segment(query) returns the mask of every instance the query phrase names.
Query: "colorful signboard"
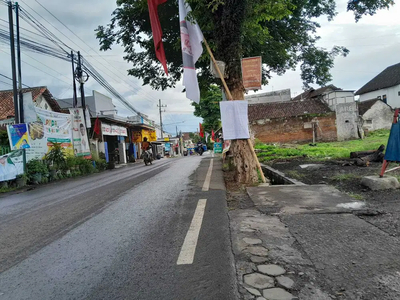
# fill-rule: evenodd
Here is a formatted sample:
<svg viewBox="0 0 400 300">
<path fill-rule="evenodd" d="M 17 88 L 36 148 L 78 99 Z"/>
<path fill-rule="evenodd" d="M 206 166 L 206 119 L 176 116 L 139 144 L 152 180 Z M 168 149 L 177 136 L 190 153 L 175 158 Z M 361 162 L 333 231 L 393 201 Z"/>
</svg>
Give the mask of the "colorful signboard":
<svg viewBox="0 0 400 300">
<path fill-rule="evenodd" d="M 35 108 L 37 117 L 37 121 L 26 124 L 16 124 L 7 126 L 11 150 L 26 149 L 26 157 L 27 161 L 34 159 L 43 159 L 45 155 L 50 149 L 54 142 L 61 143 L 67 155 L 73 155 L 71 123 L 71 114 L 66 114 L 58 113 L 37 108 Z M 25 138 L 27 135 L 28 139 Z"/>
<path fill-rule="evenodd" d="M 215 142 L 214 145 L 214 153 L 222 153 L 223 149 L 222 144 L 221 142 Z"/>
<path fill-rule="evenodd" d="M 261 89 L 262 83 L 262 58 L 260 55 L 259 57 L 255 57 L 245 58 L 242 59 L 242 75 L 243 85 L 246 90 L 256 90 Z"/>
<path fill-rule="evenodd" d="M 24 173 L 24 161 L 23 150 L 19 150 L 0 156 L 0 182 L 3 181 L 12 180 L 16 178 L 16 176 Z"/>
<path fill-rule="evenodd" d="M 127 128 L 115 125 L 105 124 L 107 123 L 103 123 L 101 124 L 102 128 L 102 131 L 103 135 L 116 136 L 128 136 L 127 132 Z"/>
<path fill-rule="evenodd" d="M 28 129 L 27 124 L 15 124 L 8 127 L 10 128 L 9 132 L 9 137 L 11 150 L 25 149 L 30 147 L 28 140 Z"/>
<path fill-rule="evenodd" d="M 70 108 L 69 110 L 72 117 L 72 132 L 73 144 L 74 152 L 75 156 L 83 156 L 87 158 L 91 157 L 90 145 L 88 140 L 87 131 L 85 124 L 85 119 L 84 113 L 82 108 Z"/>
</svg>

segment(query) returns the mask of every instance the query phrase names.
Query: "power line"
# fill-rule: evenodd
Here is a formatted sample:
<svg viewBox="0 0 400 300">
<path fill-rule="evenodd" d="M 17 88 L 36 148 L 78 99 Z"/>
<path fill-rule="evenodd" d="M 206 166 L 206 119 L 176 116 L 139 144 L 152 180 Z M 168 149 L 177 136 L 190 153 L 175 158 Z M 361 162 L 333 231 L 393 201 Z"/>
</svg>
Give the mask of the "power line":
<svg viewBox="0 0 400 300">
<path fill-rule="evenodd" d="M 35 0 L 38 4 L 54 18 L 61 24 L 76 37 L 91 50 L 95 53 L 97 54 L 97 51 L 90 46 L 73 31 L 58 18 L 45 7 L 39 1 Z M 129 82 L 128 83 L 125 78 L 122 78 L 117 74 L 108 69 L 108 71 L 109 71 L 120 79 L 121 79 L 126 83 L 128 84 L 128 86 L 132 84 L 132 85 L 136 86 L 136 90 L 134 90 L 135 94 L 137 91 L 143 89 L 134 83 Z M 148 101 L 154 104 L 154 101 L 158 101 L 155 99 L 150 98 L 146 95 L 143 97 Z M 117 69 L 106 60 L 100 56 L 98 57 L 102 58 L 112 69 L 119 71 Z M 108 68 L 103 64 L 99 61 L 100 60 L 95 59 L 98 63 L 100 63 L 103 67 Z M 73 44 L 77 45 L 76 43 Z"/>
<path fill-rule="evenodd" d="M 24 63 L 48 75 L 60 81 L 64 81 L 62 82 L 69 84 L 67 85 L 71 84 L 66 82 L 65 81 L 58 78 L 49 73 L 44 71 L 41 69 L 26 62 L 22 60 L 20 60 Z M 10 55 L 12 54 L 8 53 L 7 52 L 0 49 L 0 51 L 5 53 L 9 55 Z"/>
<path fill-rule="evenodd" d="M 13 79 L 3 74 L 0 74 L 0 76 L 1 76 L 12 81 Z M 26 86 L 26 87 L 30 88 L 31 87 L 22 83 L 22 85 Z"/>
</svg>

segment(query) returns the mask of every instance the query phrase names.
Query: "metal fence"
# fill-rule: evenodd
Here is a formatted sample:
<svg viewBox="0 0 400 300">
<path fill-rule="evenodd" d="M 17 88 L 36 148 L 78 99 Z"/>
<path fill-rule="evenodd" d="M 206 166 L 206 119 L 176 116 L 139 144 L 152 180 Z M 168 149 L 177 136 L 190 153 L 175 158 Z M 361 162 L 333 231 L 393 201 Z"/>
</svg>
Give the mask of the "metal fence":
<svg viewBox="0 0 400 300">
<path fill-rule="evenodd" d="M 11 151 L 10 147 L 6 146 L 0 146 L 0 155 L 4 155 L 11 152 Z"/>
</svg>

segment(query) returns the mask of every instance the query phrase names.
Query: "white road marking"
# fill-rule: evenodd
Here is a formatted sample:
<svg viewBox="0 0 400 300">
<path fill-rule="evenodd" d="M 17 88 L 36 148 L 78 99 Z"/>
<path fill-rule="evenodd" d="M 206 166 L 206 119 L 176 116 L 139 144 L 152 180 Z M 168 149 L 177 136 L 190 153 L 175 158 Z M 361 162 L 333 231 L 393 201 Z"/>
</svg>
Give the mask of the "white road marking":
<svg viewBox="0 0 400 300">
<path fill-rule="evenodd" d="M 177 265 L 192 264 L 194 259 L 195 252 L 202 223 L 207 200 L 208 199 L 200 199 L 198 202 L 191 224 L 186 236 L 183 244 L 177 261 Z"/>
<path fill-rule="evenodd" d="M 208 191 L 209 189 L 211 177 L 213 165 L 213 159 L 211 159 L 209 168 L 207 173 L 206 176 L 203 186 L 202 191 Z"/>
</svg>

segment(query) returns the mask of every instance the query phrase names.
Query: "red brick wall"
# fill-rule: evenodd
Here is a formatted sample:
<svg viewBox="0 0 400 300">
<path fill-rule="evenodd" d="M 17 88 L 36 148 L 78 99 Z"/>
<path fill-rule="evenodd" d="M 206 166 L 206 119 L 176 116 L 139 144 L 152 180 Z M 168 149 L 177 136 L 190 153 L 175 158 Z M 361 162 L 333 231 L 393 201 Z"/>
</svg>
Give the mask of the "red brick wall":
<svg viewBox="0 0 400 300">
<path fill-rule="evenodd" d="M 310 122 L 314 119 L 317 118 L 319 122 L 319 129 L 317 131 L 317 141 L 321 142 L 332 141 L 337 141 L 336 120 L 335 113 L 332 113 L 317 117 L 313 116 L 308 116 L 284 118 L 268 120 L 264 120 L 254 121 L 251 125 L 252 132 L 256 138 L 265 143 L 307 143 L 312 142 L 312 128 L 306 129 L 304 127 L 304 123 Z M 263 124 L 258 124 L 261 122 L 266 122 Z"/>
</svg>

